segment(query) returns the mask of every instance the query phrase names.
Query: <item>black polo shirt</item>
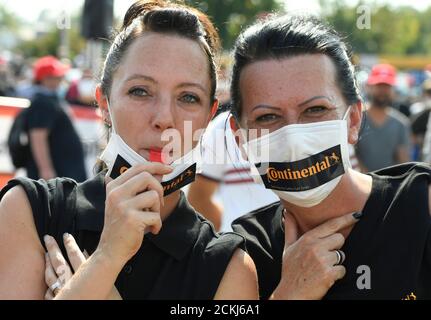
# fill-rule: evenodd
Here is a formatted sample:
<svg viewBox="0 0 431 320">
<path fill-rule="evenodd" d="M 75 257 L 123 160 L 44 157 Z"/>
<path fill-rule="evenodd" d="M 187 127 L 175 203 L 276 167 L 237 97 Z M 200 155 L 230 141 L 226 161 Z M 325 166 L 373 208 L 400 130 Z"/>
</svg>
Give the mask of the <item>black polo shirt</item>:
<svg viewBox="0 0 431 320">
<path fill-rule="evenodd" d="M 176 208 L 164 222 L 159 235 L 147 234 L 138 252 L 123 268 L 116 281 L 116 286 L 123 299 L 212 299 L 215 294 L 229 262 L 235 250 L 244 244 L 244 238 L 234 233 L 217 234 L 212 225 L 189 205 L 183 192 L 181 192 L 181 198 Z M 91 254 L 96 249 L 104 225 L 104 209 L 106 195 L 104 181 L 104 174 L 100 173 L 95 178 L 78 185 L 71 179 L 55 179 L 48 182 L 41 180 L 20 179 L 12 180 L 0 193 L 0 199 L 12 186 L 23 185 L 29 199 L 34 215 L 37 230 L 42 243 L 43 235 L 48 234 L 54 236 L 65 254 L 65 250 L 62 244 L 62 233 L 67 232 L 73 235 L 82 250 L 86 249 Z"/>
<path fill-rule="evenodd" d="M 341 249 L 347 254 L 344 264 L 346 268 L 346 276 L 334 284 L 324 298 L 329 299 L 431 299 L 431 221 L 428 194 L 428 190 L 431 179 L 431 168 L 425 164 L 410 163 L 387 168 L 370 174 L 373 179 L 371 194 L 364 208 L 361 220 L 356 223 Z M 284 225 L 282 221 L 282 207 L 280 203 L 275 203 L 239 218 L 232 223 L 233 230 L 245 236 L 247 251 L 255 262 L 259 279 L 260 295 L 262 299 L 268 299 L 280 281 L 284 243 Z"/>
</svg>

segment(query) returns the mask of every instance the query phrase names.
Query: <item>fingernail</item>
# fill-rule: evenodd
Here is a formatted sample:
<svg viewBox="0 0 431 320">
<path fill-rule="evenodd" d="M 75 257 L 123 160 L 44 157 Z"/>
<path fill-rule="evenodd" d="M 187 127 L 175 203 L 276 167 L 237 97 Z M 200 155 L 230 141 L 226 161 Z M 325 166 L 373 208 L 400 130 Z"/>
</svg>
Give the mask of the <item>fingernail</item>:
<svg viewBox="0 0 431 320">
<path fill-rule="evenodd" d="M 63 235 L 63 239 L 66 240 L 69 238 L 70 234 L 68 233 L 64 233 Z"/>
<path fill-rule="evenodd" d="M 363 212 L 359 211 L 361 212 L 357 212 L 353 213 L 353 217 L 358 220 L 360 220 L 362 218 L 363 214 Z"/>
<path fill-rule="evenodd" d="M 44 238 L 45 243 L 50 243 L 51 241 L 51 237 L 49 235 L 45 235 Z"/>
</svg>

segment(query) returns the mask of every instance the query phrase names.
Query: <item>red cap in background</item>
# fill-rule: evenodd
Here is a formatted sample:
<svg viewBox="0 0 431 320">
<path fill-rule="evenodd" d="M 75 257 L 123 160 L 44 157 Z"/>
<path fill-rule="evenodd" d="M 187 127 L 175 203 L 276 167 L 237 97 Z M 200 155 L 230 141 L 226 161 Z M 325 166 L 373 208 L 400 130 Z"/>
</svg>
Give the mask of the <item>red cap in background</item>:
<svg viewBox="0 0 431 320">
<path fill-rule="evenodd" d="M 392 65 L 386 64 L 380 64 L 373 66 L 367 82 L 368 85 L 387 84 L 393 86 L 396 84 L 396 70 Z"/>
<path fill-rule="evenodd" d="M 33 66 L 33 72 L 35 80 L 40 81 L 47 77 L 63 77 L 69 69 L 69 67 L 56 58 L 52 56 L 44 56 L 36 61 Z"/>
</svg>

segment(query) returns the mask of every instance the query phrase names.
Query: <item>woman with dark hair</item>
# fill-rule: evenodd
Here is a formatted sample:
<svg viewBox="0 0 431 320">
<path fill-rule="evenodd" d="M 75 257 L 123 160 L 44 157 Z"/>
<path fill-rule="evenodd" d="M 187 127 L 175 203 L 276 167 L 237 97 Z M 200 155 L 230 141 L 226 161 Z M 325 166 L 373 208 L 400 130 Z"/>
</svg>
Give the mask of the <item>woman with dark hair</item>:
<svg viewBox="0 0 431 320">
<path fill-rule="evenodd" d="M 431 299 L 431 223 L 429 202 L 431 170 L 427 164 L 409 163 L 391 167 L 368 174 L 362 174 L 350 169 L 348 145 L 357 143 L 362 116 L 362 103 L 355 80 L 354 71 L 346 45 L 335 31 L 315 18 L 294 16 L 281 16 L 262 21 L 244 31 L 236 42 L 231 90 L 234 115 L 244 132 L 257 131 L 257 137 L 245 136 L 244 151 L 253 164 L 254 178 L 277 194 L 280 202 L 255 211 L 240 218 L 233 222 L 233 229 L 246 237 L 247 250 L 256 264 L 261 299 Z"/>
<path fill-rule="evenodd" d="M 79 184 L 70 179 L 57 179 L 48 181 L 23 179 L 12 180 L 0 193 L 0 298 L 39 299 L 44 297 L 62 299 L 254 299 L 258 297 L 256 273 L 253 260 L 240 248 L 245 239 L 234 233 L 218 235 L 210 224 L 190 206 L 180 188 L 193 181 L 196 169 L 195 159 L 189 156 L 196 148 L 196 142 L 188 143 L 185 123 L 192 123 L 192 135 L 206 127 L 217 106 L 215 95 L 216 83 L 215 55 L 218 48 L 218 36 L 212 24 L 204 14 L 187 6 L 163 1 L 137 1 L 127 12 L 120 32 L 115 38 L 106 58 L 101 81 L 96 92 L 96 98 L 105 122 L 112 129 L 109 143 L 101 157 L 108 167 L 94 178 Z M 167 131 L 175 131 L 181 150 L 176 155 L 171 144 L 163 138 Z M 90 253 L 88 260 L 80 250 Z"/>
</svg>

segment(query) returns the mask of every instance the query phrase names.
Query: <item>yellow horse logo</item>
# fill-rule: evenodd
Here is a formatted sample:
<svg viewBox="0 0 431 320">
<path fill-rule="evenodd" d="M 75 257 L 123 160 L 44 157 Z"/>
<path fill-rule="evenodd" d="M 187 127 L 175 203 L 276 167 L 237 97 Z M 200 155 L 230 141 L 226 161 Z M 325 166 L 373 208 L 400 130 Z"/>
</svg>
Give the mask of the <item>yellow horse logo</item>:
<svg viewBox="0 0 431 320">
<path fill-rule="evenodd" d="M 340 157 L 338 157 L 335 153 L 334 151 L 330 157 L 329 157 L 333 162 L 338 163 L 340 161 Z"/>
<path fill-rule="evenodd" d="M 403 300 L 417 300 L 417 297 L 416 296 L 413 292 L 411 293 L 404 298 Z"/>
</svg>

